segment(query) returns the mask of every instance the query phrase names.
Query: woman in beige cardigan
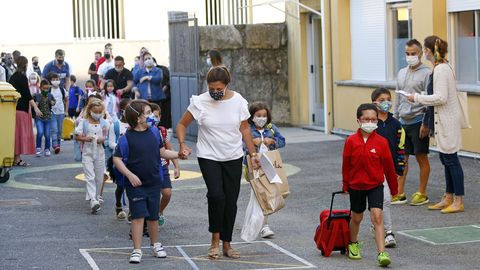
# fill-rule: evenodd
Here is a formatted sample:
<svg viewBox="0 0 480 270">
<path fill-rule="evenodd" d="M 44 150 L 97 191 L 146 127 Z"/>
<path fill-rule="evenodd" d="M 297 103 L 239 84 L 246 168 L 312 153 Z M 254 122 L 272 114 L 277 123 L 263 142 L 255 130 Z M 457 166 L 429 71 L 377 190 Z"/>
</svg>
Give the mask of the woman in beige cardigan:
<svg viewBox="0 0 480 270">
<path fill-rule="evenodd" d="M 464 211 L 464 205 L 463 201 L 464 191 L 464 177 L 463 170 L 458 158 L 457 153 L 461 147 L 461 111 L 457 93 L 455 77 L 453 70 L 445 58 L 448 46 L 447 42 L 436 36 L 429 36 L 424 41 L 424 54 L 427 59 L 434 64 L 433 79 L 433 94 L 429 95 L 422 95 L 416 94 L 409 97 L 409 101 L 418 103 L 434 107 L 434 135 L 437 146 L 440 152 L 440 159 L 445 168 L 446 187 L 446 191 L 442 199 L 439 203 L 429 206 L 429 210 L 441 210 L 442 213 L 455 213 Z"/>
</svg>

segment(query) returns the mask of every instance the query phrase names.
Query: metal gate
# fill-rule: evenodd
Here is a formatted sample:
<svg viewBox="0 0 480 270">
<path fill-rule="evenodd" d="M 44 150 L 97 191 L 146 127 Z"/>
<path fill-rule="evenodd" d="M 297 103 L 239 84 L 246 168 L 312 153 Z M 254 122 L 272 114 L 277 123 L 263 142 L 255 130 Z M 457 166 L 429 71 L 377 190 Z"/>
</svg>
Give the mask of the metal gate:
<svg viewBox="0 0 480 270">
<path fill-rule="evenodd" d="M 184 12 L 169 12 L 169 35 L 170 57 L 170 75 L 172 119 L 173 123 L 173 129 L 176 130 L 176 125 L 189 105 L 190 96 L 199 94 L 199 81 L 198 62 L 200 50 L 199 47 L 199 39 L 197 18 L 189 18 L 188 13 Z M 197 136 L 198 127 L 196 123 L 192 123 L 187 130 L 187 137 L 192 138 Z"/>
</svg>

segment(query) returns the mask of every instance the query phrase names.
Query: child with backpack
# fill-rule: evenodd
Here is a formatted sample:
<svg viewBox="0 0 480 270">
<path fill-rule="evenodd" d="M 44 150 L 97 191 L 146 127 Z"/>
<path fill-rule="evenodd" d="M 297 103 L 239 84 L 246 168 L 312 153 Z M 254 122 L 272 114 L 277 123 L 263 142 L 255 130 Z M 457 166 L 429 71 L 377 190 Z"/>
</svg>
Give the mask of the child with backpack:
<svg viewBox="0 0 480 270">
<path fill-rule="evenodd" d="M 115 94 L 116 87 L 115 84 L 114 80 L 107 80 L 104 86 L 104 101 L 107 114 L 109 115 L 113 122 L 114 121 L 118 121 L 118 114 L 117 116 L 118 110 L 118 99 Z"/>
<path fill-rule="evenodd" d="M 56 73 L 50 73 L 48 77 L 50 81 L 51 87 L 50 92 L 55 99 L 56 102 L 54 106 L 52 106 L 51 135 L 52 139 L 52 144 L 55 154 L 59 154 L 61 150 L 61 141 L 63 128 L 63 124 L 66 112 L 68 112 L 68 94 L 64 88 L 60 86 L 60 76 Z"/>
<path fill-rule="evenodd" d="M 172 187 L 169 170 L 169 165 L 170 161 L 162 158 L 162 167 L 164 174 L 164 180 L 162 184 L 161 193 L 160 209 L 159 214 L 159 218 L 158 222 L 161 226 L 165 224 L 166 220 L 164 215 L 164 211 L 168 205 L 170 201 L 172 193 Z M 150 125 L 158 128 L 162 136 L 163 141 L 166 149 L 173 150 L 173 145 L 172 147 L 170 136 L 168 136 L 167 128 L 160 126 L 161 116 L 161 109 L 159 105 L 154 103 L 150 103 L 152 113 L 147 120 L 147 124 L 150 123 Z M 174 165 L 174 178 L 177 179 L 180 177 L 180 168 L 178 160 L 174 159 L 172 161 Z"/>
<path fill-rule="evenodd" d="M 249 110 L 251 116 L 248 120 L 251 130 L 254 144 L 258 153 L 268 152 L 267 151 L 285 147 L 285 139 L 279 131 L 279 130 L 271 121 L 271 114 L 270 110 L 265 102 L 255 102 L 250 105 Z M 273 237 L 274 233 L 270 228 L 268 224 L 268 216 L 264 216 L 264 224 L 260 232 L 260 236 L 263 238 Z M 246 146 L 244 142 L 243 148 L 246 156 L 249 154 Z"/>
<path fill-rule="evenodd" d="M 87 99 L 91 96 L 97 94 L 96 88 L 96 84 L 94 80 L 87 80 L 85 83 L 85 91 L 80 101 L 79 107 L 80 105 L 80 111 L 81 111 L 85 108 Z"/>
<path fill-rule="evenodd" d="M 70 77 L 71 85 L 69 91 L 68 100 L 69 98 L 68 111 L 68 116 L 73 119 L 74 117 L 78 117 L 80 112 L 80 105 L 83 94 L 83 90 L 76 84 L 76 76 L 72 74 Z"/>
<path fill-rule="evenodd" d="M 90 98 L 88 104 L 83 113 L 83 118 L 75 130 L 75 140 L 82 142 L 82 163 L 85 176 L 86 186 L 86 200 L 90 200 L 90 206 L 92 214 L 96 214 L 100 209 L 100 194 L 104 179 L 105 163 L 105 154 L 103 144 L 105 141 L 109 123 L 103 119 L 105 109 L 102 100 L 95 98 Z"/>
<path fill-rule="evenodd" d="M 37 131 L 36 138 L 36 156 L 40 157 L 42 153 L 42 138 L 45 137 L 45 142 L 44 155 L 48 157 L 51 155 L 50 148 L 50 126 L 52 115 L 51 109 L 55 104 L 55 99 L 49 91 L 50 86 L 48 80 L 41 80 L 40 86 L 41 92 L 34 95 L 34 99 L 39 109 L 42 113 L 42 116 L 36 116 L 35 123 Z"/>
<path fill-rule="evenodd" d="M 371 95 L 371 100 L 378 108 L 378 114 L 377 133 L 388 141 L 389 149 L 391 153 L 395 167 L 397 178 L 403 175 L 405 163 L 405 151 L 404 149 L 405 133 L 400 122 L 394 118 L 392 113 L 388 112 L 392 107 L 390 91 L 384 88 L 378 88 L 373 91 Z M 386 186 L 384 182 L 383 222 L 384 220 L 385 234 L 385 247 L 390 248 L 396 247 L 396 242 L 395 235 L 393 234 L 391 214 L 391 200 L 390 191 L 387 184 Z"/>
<path fill-rule="evenodd" d="M 129 99 L 122 99 L 119 104 L 121 115 L 120 113 L 121 117 L 118 121 L 118 119 L 111 124 L 109 129 L 107 142 L 108 142 L 106 149 L 107 169 L 112 180 L 116 185 L 115 195 L 116 215 L 117 219 L 122 220 L 126 219 L 126 214 L 122 206 L 122 196 L 124 192 L 124 183 L 117 180 L 117 174 L 114 170 L 113 165 L 113 152 L 117 146 L 118 140 L 128 130 L 129 126 L 123 113 L 131 100 Z"/>
<path fill-rule="evenodd" d="M 113 162 L 116 168 L 125 178 L 125 186 L 132 218 L 132 237 L 134 248 L 131 254 L 129 263 L 140 263 L 142 256 L 142 252 L 141 248 L 144 218 L 146 219 L 150 236 L 150 245 L 155 257 L 165 258 L 167 255 L 162 245 L 158 240 L 158 218 L 160 199 L 160 194 L 163 175 L 161 163 L 161 158 L 172 159 L 178 159 L 180 153 L 165 149 L 158 129 L 148 126 L 147 119 L 152 112 L 151 108 L 148 102 L 144 100 L 133 100 L 127 107 L 125 111 L 125 116 L 130 128 L 126 132 L 124 136 L 121 136 L 114 152 Z M 190 153 L 182 152 L 181 156 L 186 157 Z"/>
<path fill-rule="evenodd" d="M 361 104 L 357 110 L 357 122 L 360 126 L 356 133 L 347 138 L 344 146 L 342 167 L 343 185 L 342 190 L 349 193 L 350 199 L 351 220 L 350 221 L 350 242 L 348 246 L 348 255 L 350 259 L 362 259 L 360 252 L 361 248 L 358 239 L 360 224 L 363 218 L 363 213 L 366 209 L 367 200 L 372 223 L 375 227 L 375 239 L 378 253 L 377 260 L 380 266 L 388 266 L 391 262 L 390 255 L 385 251 L 384 236 L 384 229 L 382 209 L 383 209 L 383 185 L 385 177 L 390 188 L 391 195 L 397 195 L 397 178 L 393 161 L 387 140 L 376 133 L 378 118 L 378 110 L 376 105 L 372 104 Z"/>
</svg>

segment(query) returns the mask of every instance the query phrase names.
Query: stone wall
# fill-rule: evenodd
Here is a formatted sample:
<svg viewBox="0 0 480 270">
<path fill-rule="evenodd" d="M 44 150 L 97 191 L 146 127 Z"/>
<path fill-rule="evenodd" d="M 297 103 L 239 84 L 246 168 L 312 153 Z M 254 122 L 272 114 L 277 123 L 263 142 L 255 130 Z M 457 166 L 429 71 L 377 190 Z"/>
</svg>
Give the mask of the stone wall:
<svg viewBox="0 0 480 270">
<path fill-rule="evenodd" d="M 290 108 L 288 88 L 287 43 L 286 24 L 257 24 L 253 25 L 204 26 L 199 28 L 200 52 L 199 66 L 200 70 L 200 80 L 202 92 L 207 90 L 205 78 L 209 68 L 206 63 L 207 51 L 214 48 L 221 52 L 224 63 L 230 70 L 232 74 L 232 80 L 230 88 L 242 94 L 249 102 L 264 100 L 272 110 L 272 116 L 274 124 L 285 125 L 290 125 Z"/>
</svg>

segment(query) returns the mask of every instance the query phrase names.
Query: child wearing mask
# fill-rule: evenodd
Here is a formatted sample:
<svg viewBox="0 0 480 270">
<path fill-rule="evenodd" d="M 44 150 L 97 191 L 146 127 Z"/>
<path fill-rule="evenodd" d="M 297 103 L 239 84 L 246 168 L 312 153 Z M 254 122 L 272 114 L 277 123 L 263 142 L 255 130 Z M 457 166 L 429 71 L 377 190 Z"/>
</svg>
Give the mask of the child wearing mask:
<svg viewBox="0 0 480 270">
<path fill-rule="evenodd" d="M 164 215 L 164 211 L 168 205 L 170 201 L 172 193 L 172 186 L 170 177 L 169 168 L 170 161 L 162 158 L 162 167 L 164 174 L 164 180 L 162 184 L 161 193 L 160 209 L 159 214 L 159 218 L 158 222 L 160 226 L 164 225 L 166 223 L 166 219 Z M 152 113 L 147 120 L 147 124 L 158 128 L 162 137 L 166 150 L 174 150 L 172 145 L 170 136 L 169 136 L 165 127 L 159 125 L 161 117 L 161 107 L 154 103 L 150 103 Z M 174 178 L 177 179 L 180 177 L 180 168 L 179 163 L 177 159 L 173 159 L 172 161 L 174 165 Z"/>
<path fill-rule="evenodd" d="M 350 221 L 350 237 L 351 241 L 348 246 L 348 255 L 350 259 L 362 259 L 360 252 L 361 248 L 358 239 L 360 224 L 363 218 L 363 213 L 366 209 L 367 200 L 372 224 L 375 226 L 375 239 L 378 253 L 377 260 L 380 266 L 385 267 L 391 263 L 390 255 L 385 250 L 384 237 L 385 239 L 382 209 L 383 209 L 383 183 L 386 177 L 390 190 L 391 195 L 397 195 L 397 178 L 392 157 L 387 140 L 376 133 L 378 118 L 378 110 L 376 105 L 372 104 L 361 104 L 357 110 L 357 121 L 360 126 L 356 133 L 347 138 L 344 146 L 342 167 L 343 185 L 342 190 L 349 193 L 350 199 L 351 220 Z"/>
<path fill-rule="evenodd" d="M 45 137 L 45 142 L 44 155 L 48 157 L 51 155 L 50 148 L 50 126 L 52 115 L 51 109 L 55 104 L 55 99 L 49 91 L 50 87 L 48 80 L 41 80 L 40 86 L 41 92 L 34 95 L 34 99 L 40 111 L 42 112 L 42 116 L 37 116 L 35 120 L 36 130 L 37 128 L 36 141 L 36 156 L 40 157 L 42 153 L 42 138 Z"/>
<path fill-rule="evenodd" d="M 71 87 L 70 85 L 69 93 L 69 97 L 68 114 L 70 118 L 78 117 L 80 112 L 80 102 L 82 98 L 83 94 L 83 93 L 82 89 L 78 86 L 77 87 L 76 80 L 77 80 L 75 75 L 70 75 Z"/>
<path fill-rule="evenodd" d="M 29 76 L 29 87 L 31 95 L 34 96 L 39 93 L 40 93 L 40 78 L 38 74 L 36 73 L 31 73 Z"/>
<path fill-rule="evenodd" d="M 87 80 L 85 83 L 85 92 L 80 102 L 80 111 L 82 111 L 86 105 L 86 102 L 87 98 L 93 95 L 97 94 L 96 89 L 96 84 L 94 80 Z"/>
<path fill-rule="evenodd" d="M 258 153 L 263 153 L 272 150 L 285 147 L 285 138 L 281 134 L 278 129 L 271 121 L 271 113 L 266 103 L 264 102 L 255 102 L 250 105 L 249 110 L 251 116 L 248 120 L 251 130 L 254 144 Z M 274 233 L 270 228 L 268 224 L 268 216 L 265 216 L 263 227 L 260 232 L 260 236 L 263 238 L 273 237 Z M 244 147 L 245 157 L 249 154 L 246 146 L 244 142 Z"/>
<path fill-rule="evenodd" d="M 115 192 L 116 217 L 120 220 L 124 220 L 126 218 L 126 214 L 123 209 L 122 204 L 122 196 L 124 192 L 124 186 L 117 183 L 116 178 L 116 175 L 113 168 L 113 152 L 117 146 L 118 140 L 128 130 L 129 126 L 124 115 L 124 111 L 131 100 L 129 99 L 122 99 L 119 104 L 120 110 L 120 119 L 115 120 L 109 127 L 108 138 L 108 146 L 105 150 L 106 152 L 107 166 L 107 170 L 113 182 L 117 184 Z"/>
<path fill-rule="evenodd" d="M 65 114 L 68 110 L 68 94 L 64 88 L 60 87 L 60 79 L 58 74 L 54 73 L 50 73 L 48 77 L 49 77 L 51 85 L 51 89 L 50 91 L 56 101 L 55 105 L 52 108 L 51 133 L 53 150 L 56 155 L 60 153 L 61 140 L 63 127 L 63 123 L 65 116 Z"/>
<path fill-rule="evenodd" d="M 405 133 L 400 122 L 394 118 L 392 113 L 389 112 L 392 106 L 390 91 L 384 88 L 379 88 L 372 91 L 371 98 L 372 102 L 378 106 L 378 120 L 376 132 L 388 141 L 389 149 L 391 153 L 395 167 L 397 178 L 403 175 L 405 163 L 405 151 L 404 149 Z M 383 219 L 385 230 L 385 247 L 390 248 L 396 247 L 396 240 L 392 230 L 391 207 L 391 199 L 389 187 L 384 183 Z"/>
<path fill-rule="evenodd" d="M 105 153 L 103 145 L 104 144 L 108 128 L 108 123 L 103 118 L 105 111 L 103 102 L 97 98 L 90 98 L 83 114 L 83 118 L 76 128 L 75 131 L 75 140 L 76 140 L 82 143 L 82 162 L 86 183 L 86 200 L 90 201 L 91 214 L 96 214 L 100 209 L 100 194 L 102 185 L 104 180 L 105 164 Z"/>
<path fill-rule="evenodd" d="M 125 135 L 120 138 L 114 154 L 113 162 L 115 166 L 126 178 L 126 190 L 132 217 L 132 237 L 134 248 L 130 257 L 130 263 L 140 263 L 142 256 L 141 245 L 144 219 L 147 219 L 148 230 L 150 235 L 151 248 L 155 257 L 165 258 L 167 255 L 162 245 L 158 240 L 158 217 L 160 200 L 160 196 L 163 173 L 161 169 L 161 158 L 171 159 L 175 159 L 179 158 L 179 153 L 165 149 L 160 135 L 158 129 L 148 126 L 147 119 L 152 113 L 151 107 L 147 101 L 143 100 L 134 100 L 127 107 L 125 111 L 125 116 L 127 121 L 131 128 L 126 131 Z M 186 157 L 190 153 L 184 152 L 181 157 Z"/>
<path fill-rule="evenodd" d="M 107 113 L 112 120 L 113 121 L 118 121 L 118 114 L 117 116 L 118 110 L 118 100 L 115 94 L 116 86 L 115 87 L 115 82 L 112 80 L 107 80 L 105 84 L 104 85 L 104 101 Z"/>
</svg>

